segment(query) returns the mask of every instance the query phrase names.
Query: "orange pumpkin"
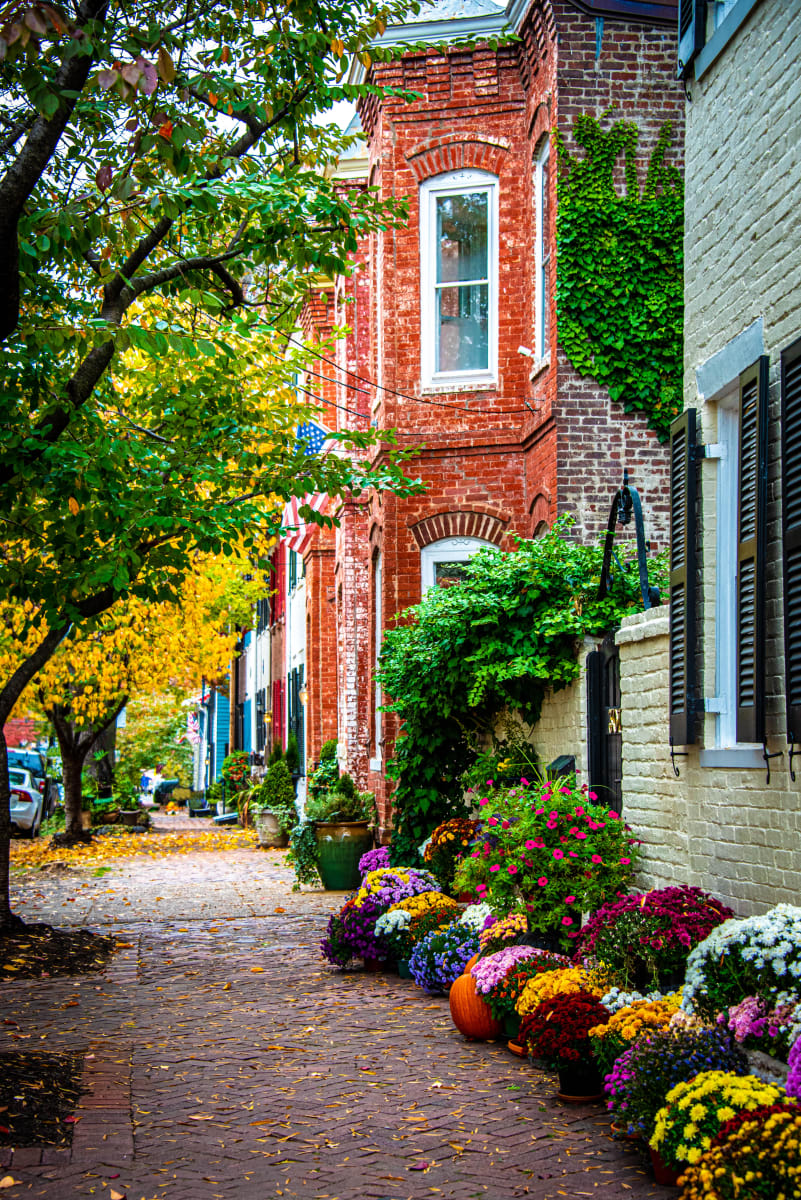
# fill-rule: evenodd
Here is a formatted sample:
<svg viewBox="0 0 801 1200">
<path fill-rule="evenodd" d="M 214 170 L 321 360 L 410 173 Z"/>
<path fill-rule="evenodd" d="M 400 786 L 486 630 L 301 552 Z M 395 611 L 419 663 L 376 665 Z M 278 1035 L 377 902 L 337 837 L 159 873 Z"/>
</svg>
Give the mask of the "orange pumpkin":
<svg viewBox="0 0 801 1200">
<path fill-rule="evenodd" d="M 499 1037 L 502 1029 L 501 1024 L 493 1018 L 490 1008 L 477 993 L 473 977 L 468 973 L 458 977 L 451 987 L 449 998 L 451 1016 L 456 1028 L 469 1040 L 487 1040 Z"/>
<path fill-rule="evenodd" d="M 466 962 L 463 973 L 469 974 L 472 967 L 479 959 L 480 955 L 477 953 Z"/>
</svg>

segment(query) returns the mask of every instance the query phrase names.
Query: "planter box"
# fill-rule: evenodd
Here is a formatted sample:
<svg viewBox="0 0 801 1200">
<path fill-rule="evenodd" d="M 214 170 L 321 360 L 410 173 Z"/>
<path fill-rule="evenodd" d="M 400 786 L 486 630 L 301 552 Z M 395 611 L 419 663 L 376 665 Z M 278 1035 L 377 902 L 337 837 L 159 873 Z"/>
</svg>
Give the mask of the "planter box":
<svg viewBox="0 0 801 1200">
<path fill-rule="evenodd" d="M 271 811 L 262 811 L 253 814 L 253 820 L 258 836 L 260 845 L 265 848 L 282 848 L 288 844 L 288 835 L 282 833 L 278 818 Z"/>
<path fill-rule="evenodd" d="M 353 822 L 318 822 L 315 826 L 320 877 L 326 890 L 349 891 L 359 887 L 361 881 L 358 868 L 360 857 L 373 846 L 373 838 L 366 820 Z"/>
</svg>

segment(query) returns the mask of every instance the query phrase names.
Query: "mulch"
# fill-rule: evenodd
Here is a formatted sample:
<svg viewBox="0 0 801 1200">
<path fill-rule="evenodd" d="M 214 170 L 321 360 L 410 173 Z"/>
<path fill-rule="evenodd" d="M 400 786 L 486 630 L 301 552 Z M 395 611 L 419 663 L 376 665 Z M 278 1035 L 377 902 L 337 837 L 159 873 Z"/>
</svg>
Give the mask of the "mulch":
<svg viewBox="0 0 801 1200">
<path fill-rule="evenodd" d="M 20 979 L 82 974 L 101 969 L 106 963 L 116 945 L 116 938 L 95 934 L 87 930 L 70 930 L 58 929 L 46 924 L 32 924 L 20 931 L 12 931 L 0 936 L 0 979 Z"/>
<path fill-rule="evenodd" d="M 46 1145 L 64 1147 L 71 1143 L 74 1124 L 72 1117 L 79 1097 L 83 1063 L 83 1055 L 26 1052 L 10 1053 L 1 1052 L 0 1057 L 0 1146 L 16 1147 Z"/>
</svg>

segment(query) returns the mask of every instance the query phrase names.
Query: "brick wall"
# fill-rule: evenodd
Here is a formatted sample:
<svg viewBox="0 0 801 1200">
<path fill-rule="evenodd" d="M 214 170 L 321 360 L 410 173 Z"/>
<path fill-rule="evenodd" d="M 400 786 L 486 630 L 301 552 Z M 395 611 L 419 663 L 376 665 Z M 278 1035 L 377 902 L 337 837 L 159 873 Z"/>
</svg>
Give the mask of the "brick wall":
<svg viewBox="0 0 801 1200">
<path fill-rule="evenodd" d="M 378 83 L 417 91 L 421 98 L 408 105 L 394 98 L 364 100 L 359 110 L 369 141 L 369 181 L 383 196 L 408 198 L 409 224 L 374 236 L 356 255 L 365 268 L 337 287 L 337 315 L 352 331 L 337 351 L 339 364 L 361 375 L 370 394 L 346 393 L 354 378 L 340 375 L 337 403 L 370 413 L 378 426 L 396 428 L 400 445 L 417 449 L 408 469 L 428 486 L 423 497 L 373 496 L 367 510 L 347 507 L 337 542 L 338 699 L 341 755 L 361 783 L 376 791 L 384 828 L 391 822 L 390 790 L 382 774 L 397 731 L 393 716 L 384 714 L 381 770 L 369 771 L 372 719 L 373 604 L 370 578 L 374 553 L 382 555 L 384 629 L 421 596 L 421 549 L 447 518 L 476 528 L 480 518 L 492 518 L 492 541 L 511 549 L 513 533 L 527 536 L 565 511 L 577 516 L 579 537 L 595 536 L 604 526 L 625 465 L 643 492 L 652 540 L 664 541 L 666 504 L 665 454 L 638 415 L 626 416 L 593 381 L 578 379 L 558 352 L 555 312 L 555 228 L 551 227 L 551 354 L 533 379 L 531 360 L 517 351 L 534 343 L 534 239 L 533 154 L 555 122 L 563 132 L 579 111 L 601 115 L 615 99 L 622 114 L 641 123 L 643 148 L 647 154 L 665 118 L 681 119 L 681 92 L 675 82 L 675 37 L 608 21 L 600 59 L 595 58 L 595 21 L 563 4 L 537 1 L 531 9 L 518 44 L 493 50 L 486 48 L 421 51 L 373 68 Z M 420 287 L 419 186 L 427 177 L 465 167 L 492 171 L 499 179 L 499 312 L 497 384 L 449 389 L 423 387 L 420 366 Z M 551 213 L 556 207 L 556 170 L 551 171 Z"/>
</svg>

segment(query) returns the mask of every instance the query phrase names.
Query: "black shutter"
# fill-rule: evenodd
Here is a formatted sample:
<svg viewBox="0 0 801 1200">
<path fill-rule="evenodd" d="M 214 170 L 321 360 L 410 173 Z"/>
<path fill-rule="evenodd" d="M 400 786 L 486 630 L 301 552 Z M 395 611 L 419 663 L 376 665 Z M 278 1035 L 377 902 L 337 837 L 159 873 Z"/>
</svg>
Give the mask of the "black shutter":
<svg viewBox="0 0 801 1200">
<path fill-rule="evenodd" d="M 801 742 L 801 338 L 782 353 L 781 369 L 782 435 L 782 505 L 785 674 L 787 733 L 789 742 Z"/>
<path fill-rule="evenodd" d="M 687 75 L 692 62 L 705 43 L 706 0 L 679 0 L 678 13 L 678 74 L 681 79 Z"/>
<path fill-rule="evenodd" d="M 696 694 L 695 677 L 695 618 L 696 456 L 696 411 L 690 408 L 672 423 L 670 437 L 671 459 L 670 618 L 669 658 L 670 674 L 669 690 L 671 743 L 678 745 L 691 744 L 695 739 Z"/>
<path fill-rule="evenodd" d="M 768 356 L 762 356 L 757 364 L 740 376 L 739 496 L 736 600 L 737 630 L 737 742 L 763 742 L 765 734 L 764 714 L 765 704 L 765 584 L 767 481 Z"/>
</svg>

